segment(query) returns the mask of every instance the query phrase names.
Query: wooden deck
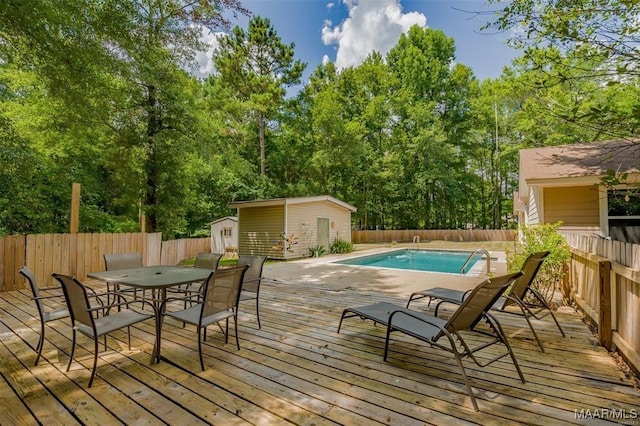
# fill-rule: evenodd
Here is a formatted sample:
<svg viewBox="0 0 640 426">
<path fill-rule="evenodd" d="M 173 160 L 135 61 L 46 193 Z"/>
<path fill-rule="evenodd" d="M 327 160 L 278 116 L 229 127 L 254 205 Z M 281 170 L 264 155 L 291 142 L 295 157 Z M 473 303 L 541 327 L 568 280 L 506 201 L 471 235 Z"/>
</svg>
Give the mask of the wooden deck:
<svg viewBox="0 0 640 426">
<path fill-rule="evenodd" d="M 240 352 L 231 341 L 225 345 L 220 333 L 212 328 L 204 350 L 206 371 L 200 372 L 194 329 L 167 320 L 163 333 L 163 355 L 171 360 L 150 366 L 154 329 L 152 321 L 132 329 L 132 350 L 128 352 L 125 332 L 116 332 L 108 341 L 109 349 L 100 353 L 98 375 L 91 389 L 86 388 L 90 373 L 92 343 L 80 336 L 77 354 L 84 365 L 74 362 L 69 373 L 64 372 L 70 347 L 69 320 L 54 322 L 48 327 L 43 361 L 33 368 L 39 325 L 36 310 L 26 292 L 0 293 L 0 424 L 177 424 L 234 424 L 369 425 L 377 423 L 396 425 L 449 424 L 598 424 L 614 410 L 614 416 L 640 414 L 640 393 L 593 337 L 576 313 L 558 313 L 568 337 L 562 339 L 550 318 L 535 323 L 548 352 L 540 354 L 522 318 L 500 315 L 528 383 L 522 384 L 508 358 L 484 369 L 465 362 L 481 411 L 474 412 L 452 356 L 400 335 L 394 337 L 389 362 L 382 361 L 385 328 L 354 318 L 345 320 L 340 335 L 335 332 L 343 308 L 379 301 L 405 302 L 394 294 L 330 288 L 302 283 L 264 283 L 261 298 L 262 331 L 256 324 L 253 303 L 242 304 L 240 324 Z M 576 411 L 592 416 L 586 419 L 576 418 Z M 640 419 L 615 420 L 638 425 Z M 413 307 L 426 309 L 426 304 L 417 301 Z"/>
</svg>

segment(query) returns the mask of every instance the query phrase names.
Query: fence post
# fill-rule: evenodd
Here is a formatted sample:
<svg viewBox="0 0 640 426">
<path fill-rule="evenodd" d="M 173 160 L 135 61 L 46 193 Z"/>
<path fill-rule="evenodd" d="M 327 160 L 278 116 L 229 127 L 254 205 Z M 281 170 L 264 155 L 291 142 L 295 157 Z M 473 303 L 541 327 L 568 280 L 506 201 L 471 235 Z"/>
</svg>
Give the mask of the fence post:
<svg viewBox="0 0 640 426">
<path fill-rule="evenodd" d="M 599 328 L 598 326 L 600 344 L 605 347 L 608 351 L 612 351 L 612 330 L 611 317 L 612 313 L 611 308 L 611 261 L 599 261 L 599 294 L 600 298 L 599 315 Z"/>
<path fill-rule="evenodd" d="M 570 305 L 573 301 L 573 297 L 571 285 L 571 281 L 570 276 L 571 270 L 570 266 L 573 259 L 573 252 L 571 258 L 568 263 L 562 264 L 562 277 L 560 281 L 561 285 L 561 290 L 565 304 Z"/>
<path fill-rule="evenodd" d="M 80 183 L 75 183 L 75 181 L 72 185 L 71 211 L 70 218 L 70 233 L 78 233 L 79 227 L 79 211 L 80 205 L 81 187 Z"/>
</svg>

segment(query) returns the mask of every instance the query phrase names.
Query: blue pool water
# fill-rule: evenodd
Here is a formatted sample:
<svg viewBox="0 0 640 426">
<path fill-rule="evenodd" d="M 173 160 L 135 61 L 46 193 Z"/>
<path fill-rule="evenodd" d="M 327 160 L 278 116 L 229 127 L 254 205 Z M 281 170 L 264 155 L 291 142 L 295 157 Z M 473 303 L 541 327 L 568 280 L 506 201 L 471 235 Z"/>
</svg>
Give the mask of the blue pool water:
<svg viewBox="0 0 640 426">
<path fill-rule="evenodd" d="M 446 251 L 420 250 L 412 250 L 402 249 L 378 254 L 359 257 L 337 262 L 336 263 L 348 265 L 391 268 L 400 269 L 460 274 L 459 273 L 472 252 Z M 482 254 L 476 254 L 464 269 L 468 272 L 482 257 Z"/>
</svg>

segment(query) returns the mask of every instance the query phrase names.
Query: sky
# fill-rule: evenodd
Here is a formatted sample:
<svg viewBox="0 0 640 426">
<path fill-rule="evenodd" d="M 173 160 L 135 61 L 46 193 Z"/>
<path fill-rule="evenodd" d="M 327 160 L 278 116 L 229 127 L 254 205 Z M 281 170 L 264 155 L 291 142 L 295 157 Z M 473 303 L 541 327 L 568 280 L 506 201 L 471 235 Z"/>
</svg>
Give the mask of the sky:
<svg viewBox="0 0 640 426">
<path fill-rule="evenodd" d="M 333 61 L 339 69 L 358 65 L 373 51 L 378 51 L 384 56 L 397 42 L 401 34 L 407 32 L 412 25 L 442 30 L 447 36 L 454 39 L 456 48 L 456 62 L 470 66 L 478 79 L 496 78 L 501 75 L 503 67 L 508 65 L 520 53 L 504 44 L 509 34 L 480 31 L 490 16 L 473 12 L 494 10 L 499 6 L 486 4 L 483 0 L 261 0 L 243 0 L 242 4 L 256 16 L 268 18 L 283 42 L 295 44 L 295 58 L 307 63 L 303 81 L 323 62 Z M 201 68 L 195 73 L 202 76 L 213 72 L 212 50 L 203 53 L 197 58 Z M 246 29 L 249 18 L 241 17 L 231 22 Z M 215 46 L 214 36 L 210 34 L 206 38 Z"/>
</svg>

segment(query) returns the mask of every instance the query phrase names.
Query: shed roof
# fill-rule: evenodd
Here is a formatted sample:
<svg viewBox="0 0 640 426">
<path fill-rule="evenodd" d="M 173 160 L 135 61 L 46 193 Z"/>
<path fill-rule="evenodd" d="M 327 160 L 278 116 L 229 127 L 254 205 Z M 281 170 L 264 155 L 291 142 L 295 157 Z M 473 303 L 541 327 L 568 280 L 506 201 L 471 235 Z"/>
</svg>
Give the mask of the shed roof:
<svg viewBox="0 0 640 426">
<path fill-rule="evenodd" d="M 229 220 L 237 222 L 238 220 L 239 219 L 235 216 L 227 216 L 220 218 L 211 222 L 211 225 L 221 222 L 226 221 L 224 220 Z"/>
<path fill-rule="evenodd" d="M 326 195 L 320 196 L 303 197 L 287 198 L 277 198 L 260 200 L 246 201 L 238 201 L 230 203 L 229 207 L 233 208 L 254 207 L 281 205 L 291 205 L 316 202 L 327 201 L 349 210 L 352 212 L 356 212 L 357 208 L 336 198 Z"/>
<path fill-rule="evenodd" d="M 520 195 L 525 197 L 528 192 L 527 186 L 533 184 L 550 184 L 555 181 L 580 181 L 585 184 L 594 183 L 609 170 L 620 172 L 640 173 L 640 139 L 606 141 L 594 143 L 566 145 L 527 149 L 520 150 Z"/>
</svg>

